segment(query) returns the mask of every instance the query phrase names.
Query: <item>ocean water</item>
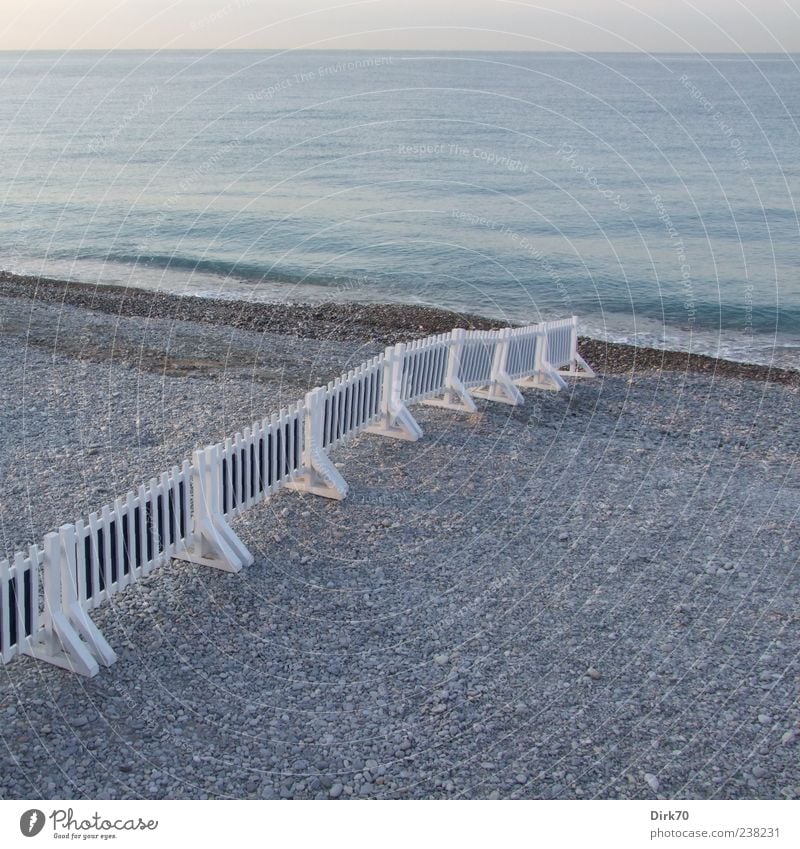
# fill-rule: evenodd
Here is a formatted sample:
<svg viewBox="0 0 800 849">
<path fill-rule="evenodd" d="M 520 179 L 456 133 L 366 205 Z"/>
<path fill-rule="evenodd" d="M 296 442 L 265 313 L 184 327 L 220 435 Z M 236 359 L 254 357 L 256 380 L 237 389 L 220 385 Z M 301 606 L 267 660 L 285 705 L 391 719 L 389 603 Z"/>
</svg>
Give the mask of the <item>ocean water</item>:
<svg viewBox="0 0 800 849">
<path fill-rule="evenodd" d="M 140 52 L 0 53 L 0 269 L 225 298 L 296 301 L 343 299 L 421 303 L 517 320 L 579 315 L 584 333 L 604 338 L 800 368 L 800 222 L 796 201 L 800 187 L 800 78 L 798 56 L 375 52 Z"/>
</svg>

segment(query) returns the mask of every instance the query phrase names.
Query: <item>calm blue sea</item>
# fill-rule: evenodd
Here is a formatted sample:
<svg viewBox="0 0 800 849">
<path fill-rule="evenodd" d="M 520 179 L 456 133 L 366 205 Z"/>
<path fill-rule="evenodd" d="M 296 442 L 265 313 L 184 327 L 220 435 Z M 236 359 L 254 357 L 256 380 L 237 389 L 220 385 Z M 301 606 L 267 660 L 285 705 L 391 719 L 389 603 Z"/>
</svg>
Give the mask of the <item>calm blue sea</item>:
<svg viewBox="0 0 800 849">
<path fill-rule="evenodd" d="M 230 298 L 302 301 L 328 299 L 415 302 L 522 320 L 578 314 L 586 333 L 599 337 L 800 367 L 800 227 L 795 199 L 800 197 L 800 75 L 797 56 L 316 52 L 0 53 L 0 269 Z"/>
</svg>

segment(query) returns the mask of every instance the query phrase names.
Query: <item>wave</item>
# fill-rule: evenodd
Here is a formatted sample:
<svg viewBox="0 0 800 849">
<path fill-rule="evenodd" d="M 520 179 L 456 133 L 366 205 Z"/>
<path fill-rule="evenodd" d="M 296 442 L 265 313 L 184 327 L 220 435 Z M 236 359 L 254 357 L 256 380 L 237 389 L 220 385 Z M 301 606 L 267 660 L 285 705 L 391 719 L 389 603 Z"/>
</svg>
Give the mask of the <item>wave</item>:
<svg viewBox="0 0 800 849">
<path fill-rule="evenodd" d="M 353 281 L 355 275 L 339 274 L 323 275 L 303 272 L 272 264 L 215 258 L 204 258 L 175 254 L 138 254 L 116 253 L 99 255 L 83 254 L 77 257 L 78 261 L 106 262 L 134 267 L 205 274 L 226 279 L 232 278 L 242 282 L 258 283 L 264 281 L 289 285 L 302 285 L 334 288 Z"/>
<path fill-rule="evenodd" d="M 326 296 L 335 299 L 343 293 L 356 289 L 373 301 L 383 295 L 387 301 L 409 300 L 417 290 L 423 289 L 464 310 L 477 313 L 483 312 L 487 293 L 511 307 L 522 298 L 527 305 L 536 302 L 546 311 L 563 311 L 564 303 L 555 296 L 551 280 L 536 278 L 511 286 L 506 278 L 490 279 L 476 270 L 476 279 L 470 280 L 462 273 L 457 284 L 451 276 L 432 272 L 423 275 L 419 270 L 388 270 L 358 269 L 309 272 L 272 263 L 162 253 L 138 254 L 129 250 L 104 254 L 82 254 L 77 260 L 165 272 L 178 272 L 188 276 L 198 275 L 222 281 L 233 280 L 247 287 L 265 283 L 279 287 L 330 290 Z M 779 306 L 775 304 L 699 299 L 688 301 L 682 291 L 665 288 L 655 298 L 646 284 L 631 283 L 623 293 L 617 280 L 596 280 L 588 292 L 585 279 L 564 280 L 564 291 L 569 292 L 569 310 L 582 314 L 607 315 L 622 319 L 631 327 L 639 320 L 659 323 L 687 333 L 697 331 L 763 336 L 773 334 L 800 335 L 800 305 Z M 732 286 L 731 297 L 736 297 Z"/>
<path fill-rule="evenodd" d="M 666 325 L 689 332 L 694 329 L 708 331 L 734 331 L 739 333 L 761 335 L 779 333 L 785 334 L 800 333 L 800 306 L 779 306 L 775 304 L 735 303 L 730 301 L 686 300 L 682 295 L 664 291 L 661 297 L 655 298 L 632 286 L 628 297 L 621 297 L 617 291 L 606 295 L 601 284 L 591 297 L 573 297 L 573 303 L 577 309 L 584 308 L 596 313 L 608 313 L 616 315 L 662 322 Z"/>
</svg>

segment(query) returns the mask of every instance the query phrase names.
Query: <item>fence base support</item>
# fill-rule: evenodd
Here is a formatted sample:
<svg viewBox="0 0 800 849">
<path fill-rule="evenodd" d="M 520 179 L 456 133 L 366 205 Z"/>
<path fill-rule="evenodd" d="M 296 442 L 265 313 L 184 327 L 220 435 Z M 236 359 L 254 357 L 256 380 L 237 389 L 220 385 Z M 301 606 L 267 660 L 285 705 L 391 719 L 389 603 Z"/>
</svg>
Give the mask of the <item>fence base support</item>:
<svg viewBox="0 0 800 849">
<path fill-rule="evenodd" d="M 37 659 L 86 677 L 94 677 L 99 672 L 99 665 L 86 644 L 82 642 L 76 631 L 72 627 L 64 614 L 59 612 L 52 615 L 52 624 L 53 632 L 45 636 L 43 642 L 31 646 L 26 653 Z"/>
<path fill-rule="evenodd" d="M 477 408 L 472 398 L 469 393 L 460 381 L 453 381 L 452 385 L 448 387 L 442 397 L 426 399 L 420 403 L 430 406 L 471 413 L 476 412 Z"/>
<path fill-rule="evenodd" d="M 74 603 L 69 612 L 69 617 L 75 628 L 87 644 L 100 665 L 107 667 L 111 666 L 117 660 L 117 656 L 87 613 L 78 603 Z"/>
<path fill-rule="evenodd" d="M 346 497 L 349 487 L 327 455 L 318 451 L 313 451 L 309 465 L 301 471 L 297 477 L 284 488 L 290 489 L 336 500 L 342 500 Z"/>
<path fill-rule="evenodd" d="M 86 677 L 94 677 L 98 672 L 100 666 L 109 667 L 117 660 L 117 656 L 87 614 L 79 606 L 75 605 L 70 608 L 69 615 L 62 612 L 53 612 L 50 624 L 51 632 L 46 634 L 41 642 L 32 644 L 25 654 Z"/>
<path fill-rule="evenodd" d="M 396 407 L 390 412 L 383 415 L 382 419 L 375 424 L 365 429 L 366 432 L 406 441 L 418 441 L 423 435 L 422 429 L 405 406 L 401 405 Z"/>
<path fill-rule="evenodd" d="M 193 452 L 192 494 L 194 515 L 192 532 L 187 545 L 172 554 L 172 558 L 233 573 L 239 572 L 243 567 L 252 565 L 254 558 L 230 526 L 223 511 L 222 498 L 222 447 L 218 444 Z"/>
<path fill-rule="evenodd" d="M 487 384 L 472 390 L 473 396 L 495 402 L 516 406 L 524 405 L 524 399 L 521 393 L 510 378 L 507 371 L 507 367 L 511 338 L 511 329 L 503 329 L 497 332 L 499 334 L 492 361 L 491 372 Z"/>
<path fill-rule="evenodd" d="M 175 552 L 172 556 L 176 559 L 237 574 L 242 568 L 253 564 L 254 558 L 224 518 L 218 517 L 212 522 L 202 522 L 194 531 L 192 544 Z"/>
<path fill-rule="evenodd" d="M 117 656 L 94 623 L 78 601 L 75 584 L 76 564 L 75 528 L 71 525 L 63 525 L 58 532 L 47 534 L 45 538 L 43 566 L 45 627 L 40 639 L 31 643 L 24 652 L 35 658 L 87 677 L 94 677 L 102 666 L 109 667 L 117 660 Z"/>
<path fill-rule="evenodd" d="M 561 373 L 553 369 L 550 369 L 545 371 L 539 372 L 529 377 L 516 381 L 516 385 L 523 388 L 537 389 L 551 391 L 559 391 L 567 388 L 567 384 L 563 378 Z"/>
<path fill-rule="evenodd" d="M 494 379 L 487 387 L 476 388 L 472 390 L 472 395 L 486 400 L 517 406 L 524 404 L 524 398 L 519 390 L 510 379 L 506 378 Z"/>
<path fill-rule="evenodd" d="M 592 368 L 585 361 L 580 354 L 576 353 L 569 367 L 569 371 L 560 371 L 559 374 L 566 376 L 578 378 L 594 378 L 596 375 Z"/>
</svg>

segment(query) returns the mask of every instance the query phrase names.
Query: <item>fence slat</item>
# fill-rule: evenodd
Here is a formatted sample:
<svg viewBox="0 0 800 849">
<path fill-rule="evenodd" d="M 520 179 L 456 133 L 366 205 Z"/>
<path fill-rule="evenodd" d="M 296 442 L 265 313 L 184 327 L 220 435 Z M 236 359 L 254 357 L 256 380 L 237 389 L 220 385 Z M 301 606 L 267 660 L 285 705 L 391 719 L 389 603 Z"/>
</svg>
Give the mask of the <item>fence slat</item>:
<svg viewBox="0 0 800 849">
<path fill-rule="evenodd" d="M 121 498 L 116 498 L 114 504 L 113 511 L 116 530 L 114 542 L 115 548 L 114 553 L 114 557 L 116 565 L 116 575 L 115 590 L 120 591 L 127 585 L 126 576 L 124 571 L 125 561 L 125 539 L 124 528 L 126 523 L 124 506 Z"/>
<path fill-rule="evenodd" d="M 102 538 L 99 534 L 100 530 L 97 512 L 89 514 L 89 530 L 87 535 L 89 564 L 91 579 L 91 595 L 90 599 L 92 607 L 96 605 L 105 586 L 104 577 L 101 568 L 101 546 Z"/>
<path fill-rule="evenodd" d="M 104 505 L 101 511 L 102 545 L 102 553 L 101 564 L 103 572 L 103 580 L 106 597 L 110 597 L 113 593 L 114 573 L 112 561 L 112 531 L 111 512 L 108 506 Z"/>
<path fill-rule="evenodd" d="M 41 549 L 36 545 L 29 546 L 29 560 L 31 564 L 30 574 L 31 578 L 31 632 L 32 638 L 38 638 L 39 633 L 41 626 L 41 617 L 40 572 L 43 562 L 43 554 Z"/>
<path fill-rule="evenodd" d="M 272 414 L 270 423 L 269 438 L 269 472 L 270 492 L 274 493 L 277 488 L 278 440 L 277 434 L 278 428 L 278 419 L 277 414 Z"/>
<path fill-rule="evenodd" d="M 27 571 L 24 557 L 21 552 L 16 552 L 13 565 L 15 573 L 14 585 L 15 605 L 16 614 L 15 619 L 16 627 L 12 633 L 12 637 L 17 647 L 17 651 L 22 649 L 26 636 L 26 603 L 25 576 Z"/>
<path fill-rule="evenodd" d="M 12 601 L 10 585 L 10 565 L 8 560 L 0 560 L 0 653 L 3 663 L 9 662 L 16 653 L 15 648 L 11 642 L 11 615 Z"/>
</svg>

